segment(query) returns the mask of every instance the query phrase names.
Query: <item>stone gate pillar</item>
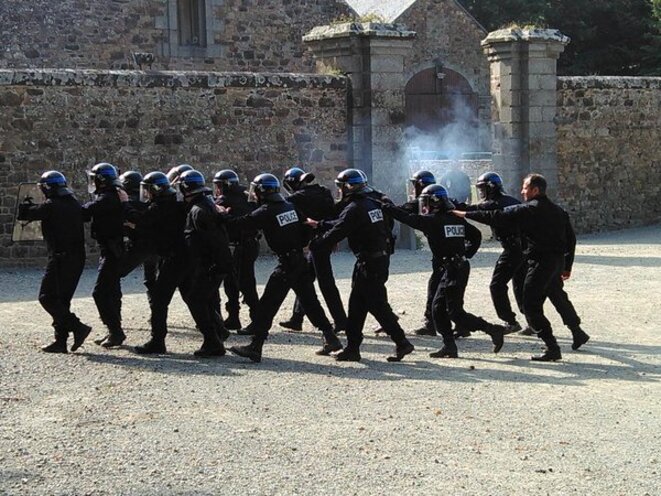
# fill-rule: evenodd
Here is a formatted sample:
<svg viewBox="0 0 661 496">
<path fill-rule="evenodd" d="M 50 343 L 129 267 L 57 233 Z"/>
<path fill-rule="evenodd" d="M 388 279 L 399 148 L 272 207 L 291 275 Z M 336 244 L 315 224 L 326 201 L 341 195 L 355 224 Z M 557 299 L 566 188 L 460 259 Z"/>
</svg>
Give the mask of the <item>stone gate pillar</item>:
<svg viewBox="0 0 661 496">
<path fill-rule="evenodd" d="M 393 24 L 351 22 L 334 25 L 316 27 L 302 39 L 315 55 L 318 73 L 344 72 L 350 78 L 349 113 L 349 132 L 350 150 L 349 163 L 365 171 L 374 185 L 388 194 L 397 202 L 405 199 L 405 182 L 408 171 L 400 149 L 403 138 L 405 118 L 405 92 L 404 59 L 411 49 L 415 33 Z"/>
<path fill-rule="evenodd" d="M 511 193 L 519 193 L 522 178 L 530 172 L 539 172 L 547 178 L 551 194 L 557 185 L 556 136 L 555 122 L 557 93 L 557 60 L 570 40 L 557 30 L 509 28 L 492 32 L 481 42 L 490 62 L 491 79 L 494 165 L 497 171 L 502 173 L 506 188 Z"/>
</svg>

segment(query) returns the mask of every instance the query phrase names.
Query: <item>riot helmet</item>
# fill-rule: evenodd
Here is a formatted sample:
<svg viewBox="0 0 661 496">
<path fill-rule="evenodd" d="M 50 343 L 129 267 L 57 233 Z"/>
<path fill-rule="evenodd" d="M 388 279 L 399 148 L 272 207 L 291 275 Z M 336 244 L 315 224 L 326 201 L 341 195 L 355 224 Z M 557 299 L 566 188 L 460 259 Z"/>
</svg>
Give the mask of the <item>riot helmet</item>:
<svg viewBox="0 0 661 496">
<path fill-rule="evenodd" d="M 367 186 L 367 177 L 363 171 L 356 169 L 347 169 L 339 173 L 335 181 L 335 184 L 340 194 L 340 199 L 348 198 L 351 195 L 365 190 Z"/>
<path fill-rule="evenodd" d="M 157 198 L 166 196 L 175 195 L 175 191 L 167 177 L 164 173 L 157 171 L 146 174 L 140 183 L 140 202 L 149 202 L 153 201 Z"/>
<path fill-rule="evenodd" d="M 273 174 L 263 173 L 256 176 L 250 184 L 249 200 L 261 204 L 268 202 L 280 202 L 285 201 L 280 192 L 280 182 Z"/>
<path fill-rule="evenodd" d="M 180 175 L 177 183 L 180 191 L 185 199 L 189 198 L 195 195 L 204 193 L 208 193 L 211 191 L 205 185 L 205 179 L 202 173 L 195 170 L 187 170 Z"/>
<path fill-rule="evenodd" d="M 57 171 L 52 170 L 43 173 L 37 183 L 41 191 L 47 199 L 55 197 L 73 195 L 72 191 L 67 186 L 65 175 Z"/>
<path fill-rule="evenodd" d="M 503 190 L 503 182 L 501 177 L 496 172 L 488 172 L 481 175 L 475 184 L 481 199 L 486 200 L 494 198 L 497 194 L 502 194 Z"/>
<path fill-rule="evenodd" d="M 226 169 L 220 171 L 215 174 L 213 180 L 216 190 L 215 192 L 217 196 L 224 194 L 231 190 L 232 188 L 236 188 L 239 184 L 239 178 L 238 174 L 234 171 L 230 169 Z"/>
<path fill-rule="evenodd" d="M 298 167 L 289 168 L 285 173 L 283 183 L 286 190 L 290 193 L 292 193 L 302 188 L 306 184 L 308 184 L 314 181 L 315 177 L 314 173 L 307 173 L 302 169 Z"/>
<path fill-rule="evenodd" d="M 138 195 L 140 191 L 140 187 L 143 177 L 139 172 L 135 171 L 127 171 L 119 176 L 119 180 L 121 183 L 124 190 L 130 195 Z"/>
<path fill-rule="evenodd" d="M 117 169 L 113 164 L 103 162 L 95 165 L 91 170 L 87 172 L 88 178 L 88 193 L 95 194 L 101 191 L 116 187 L 121 187 L 121 183 L 119 182 Z"/>
<path fill-rule="evenodd" d="M 410 201 L 417 199 L 420 195 L 423 189 L 428 186 L 436 183 L 435 176 L 430 172 L 425 170 L 421 170 L 413 174 L 409 180 L 407 186 L 408 191 L 407 192 L 408 197 Z"/>
<path fill-rule="evenodd" d="M 168 179 L 173 186 L 179 182 L 180 177 L 184 172 L 194 170 L 192 166 L 188 164 L 180 164 L 180 165 L 173 167 L 168 171 L 167 176 Z"/>
<path fill-rule="evenodd" d="M 424 215 L 436 212 L 445 212 L 453 209 L 456 207 L 449 198 L 446 188 L 437 184 L 433 184 L 424 188 L 418 198 L 419 206 L 419 212 Z"/>
</svg>

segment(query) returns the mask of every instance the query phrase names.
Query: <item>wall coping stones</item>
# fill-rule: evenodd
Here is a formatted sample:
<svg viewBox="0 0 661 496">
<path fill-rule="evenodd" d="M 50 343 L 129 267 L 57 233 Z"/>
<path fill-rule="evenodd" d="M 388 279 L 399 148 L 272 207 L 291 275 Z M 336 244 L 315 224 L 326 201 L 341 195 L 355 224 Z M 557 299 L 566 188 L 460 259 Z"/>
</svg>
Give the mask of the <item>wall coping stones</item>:
<svg viewBox="0 0 661 496">
<path fill-rule="evenodd" d="M 347 22 L 314 27 L 307 35 L 303 36 L 303 42 L 309 42 L 337 38 L 347 38 L 352 36 L 386 38 L 400 38 L 411 39 L 416 37 L 417 33 L 409 30 L 404 26 L 400 24 L 371 22 Z"/>
<path fill-rule="evenodd" d="M 571 77 L 562 77 L 558 78 L 557 88 L 561 90 L 586 89 L 661 89 L 661 77 L 633 77 L 611 76 L 575 76 Z"/>
<path fill-rule="evenodd" d="M 514 27 L 497 30 L 490 32 L 486 38 L 481 41 L 481 45 L 485 46 L 497 43 L 506 43 L 518 41 L 535 42 L 558 42 L 565 45 L 570 43 L 571 39 L 556 29 L 528 28 L 522 28 Z"/>
<path fill-rule="evenodd" d="M 0 69 L 0 86 L 64 86 L 121 87 L 212 88 L 235 87 L 244 88 L 248 87 L 261 88 L 267 87 L 284 88 L 315 88 L 320 89 L 329 88 L 340 89 L 349 87 L 346 76 L 290 73 L 213 72 L 193 71 L 145 71 L 123 70 L 69 69 Z"/>
</svg>

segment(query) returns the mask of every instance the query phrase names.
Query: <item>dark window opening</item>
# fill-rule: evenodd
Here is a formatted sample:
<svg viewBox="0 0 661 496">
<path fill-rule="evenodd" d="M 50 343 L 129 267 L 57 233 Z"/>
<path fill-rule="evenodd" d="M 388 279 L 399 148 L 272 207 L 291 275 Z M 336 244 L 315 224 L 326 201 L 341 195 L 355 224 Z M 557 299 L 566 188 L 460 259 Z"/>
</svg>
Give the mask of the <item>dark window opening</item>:
<svg viewBox="0 0 661 496">
<path fill-rule="evenodd" d="M 178 0 L 178 20 L 179 46 L 185 46 L 206 47 L 206 9 L 205 0 Z"/>
</svg>

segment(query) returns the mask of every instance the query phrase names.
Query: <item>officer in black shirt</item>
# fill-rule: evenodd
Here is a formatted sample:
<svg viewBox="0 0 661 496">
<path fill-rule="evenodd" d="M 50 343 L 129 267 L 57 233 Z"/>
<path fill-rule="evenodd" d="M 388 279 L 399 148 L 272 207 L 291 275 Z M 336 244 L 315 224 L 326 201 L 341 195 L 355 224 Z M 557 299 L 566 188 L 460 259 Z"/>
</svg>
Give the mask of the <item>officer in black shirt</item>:
<svg viewBox="0 0 661 496">
<path fill-rule="evenodd" d="M 560 279 L 566 264 L 566 257 L 573 259 L 573 250 L 568 241 L 574 233 L 567 213 L 546 196 L 546 179 L 538 174 L 530 174 L 523 180 L 522 195 L 525 203 L 508 207 L 502 210 L 465 212 L 453 211 L 455 215 L 491 225 L 515 228 L 520 230 L 525 246 L 525 277 L 523 287 L 523 304 L 525 316 L 529 325 L 545 343 L 546 349 L 542 355 L 531 357 L 536 361 L 553 361 L 561 359 L 561 352 L 553 333 L 551 325 L 543 311 L 543 305 L 551 289 Z"/>
<path fill-rule="evenodd" d="M 120 273 L 122 278 L 124 278 L 139 266 L 143 264 L 144 284 L 147 289 L 147 294 L 149 302 L 151 302 L 151 292 L 156 276 L 157 259 L 152 254 L 154 250 L 150 245 L 151 241 L 145 234 L 135 227 L 133 223 L 125 221 L 124 226 L 124 234 L 128 241 L 125 245 L 126 249 L 121 261 Z M 141 201 L 140 194 L 142 175 L 136 171 L 127 171 L 119 176 L 119 180 L 128 197 L 128 201 L 135 210 L 145 210 L 147 207 L 147 203 Z"/>
<path fill-rule="evenodd" d="M 204 176 L 199 171 L 191 170 L 183 173 L 179 179 L 179 187 L 187 205 L 187 213 L 184 231 L 190 273 L 185 292 L 184 299 L 204 339 L 202 346 L 194 354 L 201 357 L 222 356 L 226 353 L 223 342 L 228 334 L 218 310 L 219 289 L 224 278 L 233 270 L 232 259 L 226 227 L 219 221 L 211 190 L 205 186 Z"/>
<path fill-rule="evenodd" d="M 440 185 L 432 185 L 425 188 L 420 195 L 421 210 L 423 214 L 410 214 L 401 209 L 385 204 L 383 209 L 399 221 L 423 232 L 427 238 L 433 254 L 432 266 L 438 283 L 432 304 L 432 313 L 435 329 L 443 338 L 443 348 L 429 356 L 440 358 L 457 358 L 458 353 L 452 330 L 452 321 L 460 328 L 470 331 L 481 330 L 491 336 L 496 354 L 503 345 L 503 327 L 489 323 L 483 319 L 465 311 L 463 307 L 463 297 L 470 273 L 470 265 L 468 261 L 477 251 L 481 242 L 481 235 L 478 229 L 464 221 L 453 216 L 448 212 L 455 207 L 448 197 L 447 189 Z"/>
<path fill-rule="evenodd" d="M 226 277 L 223 283 L 227 298 L 226 309 L 228 316 L 224 323 L 227 329 L 237 330 L 242 328 L 239 317 L 240 306 L 239 293 L 243 294 L 244 302 L 249 306 L 251 319 L 255 319 L 255 314 L 259 299 L 256 287 L 256 281 L 254 268 L 255 262 L 259 254 L 259 241 L 257 229 L 242 229 L 232 225 L 227 225 L 227 230 L 233 254 L 234 271 Z M 227 169 L 219 172 L 215 175 L 213 180 L 216 198 L 215 203 L 228 209 L 231 217 L 238 217 L 248 214 L 256 208 L 255 203 L 249 203 L 246 188 L 240 185 L 238 175 L 232 170 Z"/>
<path fill-rule="evenodd" d="M 335 217 L 335 207 L 333 195 L 329 189 L 321 185 L 314 183 L 315 176 L 311 173 L 307 173 L 300 168 L 295 167 L 286 171 L 283 184 L 290 194 L 288 199 L 304 217 L 319 221 Z M 336 333 L 345 329 L 347 317 L 334 277 L 331 262 L 332 249 L 324 251 L 309 252 L 307 258 L 313 278 L 316 277 L 322 294 L 333 320 Z M 305 312 L 299 298 L 297 298 L 291 318 L 287 321 L 279 322 L 281 326 L 297 331 L 301 330 Z"/>
<path fill-rule="evenodd" d="M 147 238 L 151 240 L 149 246 L 151 250 L 150 255 L 158 260 L 156 278 L 151 287 L 150 307 L 151 311 L 151 339 L 141 346 L 136 346 L 135 351 L 140 354 L 155 354 L 166 353 L 165 339 L 167 334 L 167 322 L 168 308 L 177 287 L 183 293 L 182 284 L 188 272 L 188 265 L 185 254 L 184 227 L 186 213 L 184 204 L 177 201 L 176 194 L 165 174 L 161 172 L 150 172 L 141 181 L 141 197 L 146 203 L 147 208 L 136 208 L 125 193 L 119 192 L 123 202 L 125 217 L 131 223 Z"/>
<path fill-rule="evenodd" d="M 490 287 L 491 298 L 499 318 L 507 323 L 506 334 L 522 330 L 512 309 L 508 295 L 508 283 L 512 281 L 515 298 L 520 302 L 523 280 L 523 273 L 520 269 L 523 259 L 523 253 L 519 231 L 516 227 L 508 226 L 492 226 L 493 237 L 500 242 L 503 249 L 499 257 L 493 272 Z M 482 202 L 465 207 L 467 211 L 481 211 L 501 210 L 507 207 L 520 204 L 518 200 L 504 193 L 502 178 L 494 172 L 487 172 L 478 178 L 476 186 Z"/>
<path fill-rule="evenodd" d="M 19 206 L 17 219 L 28 221 L 41 221 L 42 231 L 48 252 L 48 260 L 39 293 L 39 301 L 43 307 L 52 317 L 55 337 L 55 341 L 41 350 L 51 353 L 67 353 L 67 342 L 69 331 L 74 333 L 73 352 L 79 348 L 91 331 L 91 327 L 82 323 L 69 308 L 85 264 L 85 244 L 81 205 L 67 186 L 65 176 L 56 171 L 48 171 L 43 174 L 37 183 L 47 200 L 37 205 L 28 197 Z"/>
<path fill-rule="evenodd" d="M 109 163 L 98 163 L 88 173 L 88 184 L 89 192 L 95 194 L 95 199 L 83 205 L 83 215 L 85 221 L 91 221 L 91 230 L 92 236 L 98 243 L 100 250 L 99 268 L 96 283 L 93 290 L 93 296 L 101 319 L 108 329 L 108 335 L 94 342 L 106 348 L 120 346 L 124 341 L 126 337 L 123 331 L 121 321 L 121 271 L 120 262 L 124 254 L 123 235 L 124 223 L 122 206 L 117 194 L 117 189 L 122 187 L 118 179 L 117 169 Z"/>
<path fill-rule="evenodd" d="M 347 237 L 349 246 L 357 258 L 352 279 L 352 288 L 349 299 L 347 330 L 347 348 L 336 356 L 337 361 L 357 361 L 361 359 L 360 348 L 363 338 L 363 328 L 368 311 L 374 315 L 396 344 L 396 353 L 387 361 L 399 361 L 415 349 L 407 339 L 387 300 L 386 284 L 389 274 L 389 230 L 379 203 L 366 194 L 367 183 L 360 170 L 348 169 L 339 174 L 336 180 L 346 206 L 337 220 L 321 222 L 322 227 L 328 225 L 333 226 L 321 236 L 314 239 L 310 246 L 313 251 L 328 249 Z M 310 225 L 316 226 L 320 224 L 310 220 Z"/>
<path fill-rule="evenodd" d="M 250 359 L 255 362 L 261 361 L 263 343 L 267 338 L 274 318 L 291 288 L 305 307 L 306 314 L 314 326 L 322 331 L 324 338 L 324 345 L 317 355 L 328 355 L 332 352 L 341 350 L 342 346 L 322 308 L 315 292 L 312 278 L 303 253 L 303 247 L 307 245 L 309 236 L 301 214 L 295 209 L 294 205 L 286 201 L 280 193 L 280 184 L 277 178 L 271 174 L 260 174 L 251 182 L 251 195 L 260 206 L 248 215 L 229 221 L 242 228 L 262 230 L 269 246 L 278 257 L 278 265 L 269 278 L 259 303 L 256 318 L 251 324 L 254 334 L 252 341 L 248 346 L 236 346 L 229 349 L 234 353 Z M 218 207 L 220 213 L 225 214 L 225 209 Z"/>
</svg>

